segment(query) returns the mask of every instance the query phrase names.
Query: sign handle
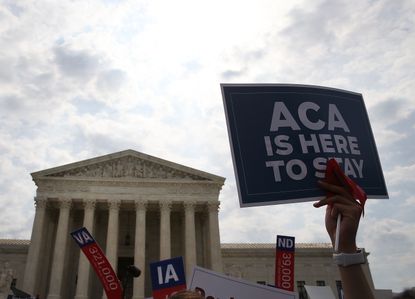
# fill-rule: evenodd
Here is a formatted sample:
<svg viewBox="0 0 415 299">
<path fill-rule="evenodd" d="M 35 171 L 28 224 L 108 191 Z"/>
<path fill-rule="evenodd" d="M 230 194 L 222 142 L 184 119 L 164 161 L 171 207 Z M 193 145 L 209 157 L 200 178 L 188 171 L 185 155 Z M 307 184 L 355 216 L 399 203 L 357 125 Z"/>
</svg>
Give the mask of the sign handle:
<svg viewBox="0 0 415 299">
<path fill-rule="evenodd" d="M 336 233 L 335 237 L 334 252 L 338 252 L 339 243 L 340 233 L 341 214 L 339 213 L 337 217 Z"/>
</svg>

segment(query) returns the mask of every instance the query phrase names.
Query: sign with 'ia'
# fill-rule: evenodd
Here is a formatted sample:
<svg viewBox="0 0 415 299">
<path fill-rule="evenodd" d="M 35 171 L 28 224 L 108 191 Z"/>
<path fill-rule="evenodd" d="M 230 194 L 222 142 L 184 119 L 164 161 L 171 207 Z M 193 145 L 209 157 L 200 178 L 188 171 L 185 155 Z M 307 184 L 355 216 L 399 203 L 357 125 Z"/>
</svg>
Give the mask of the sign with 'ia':
<svg viewBox="0 0 415 299">
<path fill-rule="evenodd" d="M 324 87 L 282 84 L 264 85 L 221 84 L 229 135 L 241 207 L 315 200 L 324 196 L 324 192 L 317 187 L 317 179 L 324 179 L 327 160 L 333 158 L 337 160 L 345 174 L 365 190 L 369 198 L 387 198 L 388 196 L 379 158 L 362 95 L 357 93 Z"/>
<path fill-rule="evenodd" d="M 164 299 L 169 298 L 170 295 L 178 291 L 186 289 L 186 282 L 184 269 L 183 258 L 181 257 L 178 257 L 170 259 L 156 262 L 150 264 L 150 269 L 152 285 L 153 295 L 153 299 Z"/>
</svg>

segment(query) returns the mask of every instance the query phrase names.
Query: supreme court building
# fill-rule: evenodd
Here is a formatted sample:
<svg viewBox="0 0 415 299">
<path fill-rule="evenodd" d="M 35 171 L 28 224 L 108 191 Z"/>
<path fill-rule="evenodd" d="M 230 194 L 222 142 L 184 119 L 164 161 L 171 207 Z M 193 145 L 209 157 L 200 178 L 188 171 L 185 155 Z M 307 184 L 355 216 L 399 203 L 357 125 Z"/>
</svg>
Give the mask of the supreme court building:
<svg viewBox="0 0 415 299">
<path fill-rule="evenodd" d="M 142 272 L 140 277 L 133 279 L 132 286 L 127 292 L 128 298 L 141 299 L 151 296 L 151 287 L 149 263 L 177 256 L 183 256 L 187 275 L 191 274 L 195 265 L 207 268 L 233 276 L 265 284 L 273 284 L 275 251 L 273 244 L 220 244 L 218 216 L 219 204 L 218 197 L 225 178 L 130 150 L 115 153 L 32 173 L 32 177 L 37 187 L 35 202 L 36 211 L 30 240 L 0 240 L 0 262 L 8 263 L 0 273 L 6 272 L 3 280 L 17 278 L 17 287 L 28 293 L 47 299 L 80 299 L 105 297 L 101 284 L 86 259 L 70 236 L 70 232 L 83 226 L 88 229 L 102 248 L 120 279 L 125 275 L 126 266 L 135 264 Z M 337 268 L 331 261 L 332 248 L 327 244 L 299 244 L 296 256 L 296 269 L 297 291 L 302 292 L 304 283 L 315 285 L 323 283 L 331 286 L 337 298 L 340 293 L 341 284 Z M 0 299 L 5 296 L 4 286 L 0 285 Z M 372 285 L 369 267 L 366 265 L 366 272 Z"/>
<path fill-rule="evenodd" d="M 38 294 L 43 298 L 51 299 L 70 298 L 99 298 L 103 295 L 100 283 L 92 273 L 88 262 L 70 236 L 70 232 L 82 226 L 86 227 L 102 247 L 115 271 L 122 267 L 133 264 L 137 265 L 142 271 L 141 276 L 133 281 L 133 298 L 144 298 L 152 293 L 148 263 L 176 256 L 184 256 L 186 272 L 188 275 L 196 264 L 218 271 L 222 271 L 218 220 L 219 192 L 224 182 L 224 178 L 133 151 L 128 150 L 33 173 L 32 176 L 37 188 L 35 200 L 36 211 L 24 275 L 22 290 L 32 294 Z"/>
</svg>

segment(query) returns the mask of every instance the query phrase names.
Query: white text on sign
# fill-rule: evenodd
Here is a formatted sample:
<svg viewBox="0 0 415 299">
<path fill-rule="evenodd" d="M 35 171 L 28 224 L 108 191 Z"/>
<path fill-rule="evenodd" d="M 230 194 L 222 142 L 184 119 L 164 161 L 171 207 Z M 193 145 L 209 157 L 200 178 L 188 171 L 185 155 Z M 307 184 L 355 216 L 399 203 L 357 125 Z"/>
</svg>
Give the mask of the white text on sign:
<svg viewBox="0 0 415 299">
<path fill-rule="evenodd" d="M 284 177 L 297 181 L 302 180 L 309 174 L 309 170 L 303 160 L 294 158 L 290 160 L 289 155 L 295 152 L 305 155 L 310 154 L 315 155 L 321 153 L 330 154 L 330 158 L 334 158 L 343 167 L 345 174 L 353 178 L 364 178 L 364 161 L 358 157 L 361 155 L 358 140 L 355 136 L 351 136 L 349 127 L 339 110 L 335 104 L 328 104 L 328 111 L 325 119 L 320 119 L 312 115 L 320 110 L 320 106 L 312 102 L 304 102 L 298 105 L 296 113 L 292 113 L 283 102 L 275 102 L 270 127 L 270 135 L 264 136 L 264 140 L 265 150 L 268 157 L 276 157 L 279 159 L 265 161 L 265 167 L 272 169 L 275 182 L 282 182 Z M 326 163 L 329 158 L 316 156 L 312 161 L 313 168 L 312 175 L 317 178 L 324 178 L 324 174 L 326 167 Z M 325 129 L 325 133 L 297 134 L 277 133 L 282 128 L 288 129 L 294 132 L 301 131 L 302 128 L 309 130 L 317 131 Z M 300 148 L 295 149 L 293 144 L 298 144 Z M 336 157 L 336 155 L 347 155 L 347 157 Z M 328 135 L 327 131 L 332 132 Z"/>
<path fill-rule="evenodd" d="M 161 284 L 167 284 L 171 282 L 169 281 L 173 279 L 175 282 L 179 281 L 178 275 L 177 275 L 175 270 L 172 264 L 168 264 L 166 270 L 164 280 L 163 279 L 162 267 L 161 266 L 157 267 L 158 278 L 158 282 L 161 286 Z"/>
</svg>

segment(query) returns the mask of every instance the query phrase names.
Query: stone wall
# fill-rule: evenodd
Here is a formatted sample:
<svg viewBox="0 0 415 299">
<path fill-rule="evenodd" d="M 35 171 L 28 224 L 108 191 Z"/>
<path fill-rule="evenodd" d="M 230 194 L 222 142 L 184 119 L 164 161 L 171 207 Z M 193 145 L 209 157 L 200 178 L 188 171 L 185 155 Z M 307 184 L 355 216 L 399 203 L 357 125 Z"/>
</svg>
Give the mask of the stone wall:
<svg viewBox="0 0 415 299">
<path fill-rule="evenodd" d="M 0 299 L 7 298 L 7 294 L 9 294 L 10 286 L 13 279 L 15 279 L 18 281 L 22 281 L 23 279 L 24 272 L 28 248 L 29 242 L 28 240 L 9 240 L 0 240 Z"/>
</svg>

